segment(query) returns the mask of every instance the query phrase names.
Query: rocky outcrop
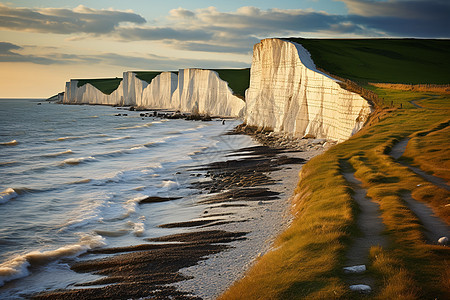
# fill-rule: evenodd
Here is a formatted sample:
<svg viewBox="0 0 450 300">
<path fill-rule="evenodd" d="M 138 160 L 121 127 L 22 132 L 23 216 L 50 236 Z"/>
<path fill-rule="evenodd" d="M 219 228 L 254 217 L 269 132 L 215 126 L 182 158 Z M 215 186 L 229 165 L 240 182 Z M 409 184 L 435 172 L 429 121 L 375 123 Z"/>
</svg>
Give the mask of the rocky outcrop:
<svg viewBox="0 0 450 300">
<path fill-rule="evenodd" d="M 357 94 L 347 91 L 340 87 L 337 80 L 317 70 L 307 50 L 299 44 L 279 39 L 265 39 L 254 46 L 251 74 L 250 86 L 246 94 L 246 106 L 245 123 L 248 125 L 286 133 L 301 137 L 306 136 L 342 141 L 347 139 L 361 128 L 371 112 L 371 108 L 367 101 Z"/>
<path fill-rule="evenodd" d="M 120 84 L 117 89 L 110 94 L 106 94 L 101 91 L 89 83 L 87 83 L 79 87 L 78 84 L 78 80 L 72 80 L 66 83 L 66 87 L 63 100 L 62 102 L 65 104 L 87 104 L 110 105 L 123 105 L 124 101 L 123 92 L 123 80 Z"/>
</svg>

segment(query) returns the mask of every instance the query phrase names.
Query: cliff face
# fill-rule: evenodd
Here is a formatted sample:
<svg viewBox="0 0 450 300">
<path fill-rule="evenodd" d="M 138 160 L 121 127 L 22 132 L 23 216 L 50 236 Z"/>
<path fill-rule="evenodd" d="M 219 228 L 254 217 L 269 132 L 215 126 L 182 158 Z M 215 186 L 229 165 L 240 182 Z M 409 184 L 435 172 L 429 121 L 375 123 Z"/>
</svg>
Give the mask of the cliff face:
<svg viewBox="0 0 450 300">
<path fill-rule="evenodd" d="M 125 105 L 130 105 L 142 108 L 165 109 L 178 109 L 178 104 L 172 102 L 172 96 L 178 85 L 178 79 L 177 75 L 171 72 L 163 72 L 157 76 L 149 83 L 136 77 L 136 74 L 132 72 L 123 72 L 124 84 L 124 93 Z"/>
<path fill-rule="evenodd" d="M 241 99 L 233 95 L 233 91 L 228 87 L 228 83 L 219 78 L 218 74 L 212 70 L 194 69 L 183 69 L 179 71 L 179 76 L 171 72 L 163 72 L 157 76 L 149 83 L 136 77 L 136 74 L 132 72 L 124 72 L 122 81 L 117 90 L 110 95 L 105 95 L 89 83 L 77 88 L 78 80 L 72 80 L 66 84 L 66 90 L 63 103 L 72 104 L 93 104 L 116 105 L 128 105 L 152 109 L 166 109 L 179 110 L 185 112 L 205 114 L 216 116 L 243 117 L 245 109 L 245 102 Z"/>
<path fill-rule="evenodd" d="M 66 83 L 66 87 L 63 100 L 62 102 L 65 104 L 90 104 L 113 105 L 123 105 L 124 100 L 123 93 L 123 80 L 120 84 L 117 89 L 110 94 L 109 95 L 105 94 L 92 85 L 88 83 L 78 88 L 78 80 L 72 80 Z"/>
<path fill-rule="evenodd" d="M 228 83 L 222 80 L 215 71 L 199 69 L 185 69 L 179 70 L 178 81 L 178 88 L 172 96 L 172 103 L 179 103 L 179 108 L 181 111 L 213 115 L 243 117 L 245 109 L 245 102 L 239 98 L 233 95 L 232 90 L 228 87 Z"/>
<path fill-rule="evenodd" d="M 299 136 L 313 136 L 317 138 L 326 138 L 339 141 L 345 140 L 358 131 L 363 125 L 371 111 L 371 108 L 367 101 L 357 94 L 345 90 L 340 87 L 336 80 L 318 71 L 305 48 L 298 44 L 278 39 L 266 39 L 254 46 L 251 74 L 250 86 L 246 94 L 246 108 L 245 121 L 247 125 L 270 129 L 276 132 L 284 132 Z"/>
</svg>

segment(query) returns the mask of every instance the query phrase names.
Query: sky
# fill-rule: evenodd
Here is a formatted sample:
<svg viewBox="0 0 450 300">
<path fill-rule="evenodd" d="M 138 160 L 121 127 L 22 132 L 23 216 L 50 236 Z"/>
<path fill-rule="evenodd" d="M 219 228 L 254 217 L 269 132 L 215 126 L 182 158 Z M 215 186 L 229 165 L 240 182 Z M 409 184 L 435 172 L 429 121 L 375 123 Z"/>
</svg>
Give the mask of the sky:
<svg viewBox="0 0 450 300">
<path fill-rule="evenodd" d="M 122 77 L 122 72 L 140 70 L 176 70 L 189 67 L 206 68 L 250 68 L 253 45 L 265 38 L 276 37 L 333 38 L 393 37 L 410 38 L 450 38 L 450 0 L 253 0 L 212 0 L 208 1 L 200 0 L 179 1 L 175 0 L 92 0 L 88 1 L 62 0 L 18 0 L 14 1 L 0 1 L 0 98 L 46 98 L 64 90 L 65 83 L 72 78 L 89 78 Z"/>
</svg>

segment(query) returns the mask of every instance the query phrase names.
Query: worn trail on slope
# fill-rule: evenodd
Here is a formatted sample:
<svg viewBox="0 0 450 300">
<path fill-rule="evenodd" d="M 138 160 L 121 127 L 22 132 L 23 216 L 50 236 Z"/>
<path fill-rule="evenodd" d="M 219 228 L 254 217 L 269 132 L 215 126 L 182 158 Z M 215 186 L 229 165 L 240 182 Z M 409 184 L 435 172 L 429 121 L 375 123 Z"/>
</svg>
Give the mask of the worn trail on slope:
<svg viewBox="0 0 450 300">
<path fill-rule="evenodd" d="M 406 202 L 409 208 L 420 220 L 425 229 L 423 233 L 429 242 L 434 243 L 441 237 L 450 235 L 450 227 L 445 222 L 435 215 L 430 206 L 422 202 L 417 201 L 411 196 L 411 192 L 403 192 L 401 195 L 402 199 Z M 407 167 L 412 171 L 435 185 L 445 189 L 450 190 L 450 187 L 446 184 L 444 180 L 435 176 L 428 174 L 416 167 L 414 167 L 402 162 L 398 162 Z M 409 138 L 405 138 L 393 146 L 393 147 L 389 155 L 397 160 L 402 156 L 410 139 Z"/>
<path fill-rule="evenodd" d="M 361 235 L 354 238 L 351 246 L 346 255 L 348 266 L 367 264 L 370 248 L 373 246 L 379 245 L 383 247 L 387 245 L 387 238 L 381 234 L 385 228 L 382 222 L 379 204 L 368 198 L 366 190 L 361 187 L 361 182 L 355 178 L 351 165 L 347 162 L 341 162 L 342 175 L 350 185 L 354 192 L 353 198 L 358 205 L 359 211 L 357 218 L 357 225 L 361 233 Z M 364 274 L 355 274 L 348 277 L 348 282 L 352 284 L 365 284 L 373 286 L 375 280 Z"/>
</svg>

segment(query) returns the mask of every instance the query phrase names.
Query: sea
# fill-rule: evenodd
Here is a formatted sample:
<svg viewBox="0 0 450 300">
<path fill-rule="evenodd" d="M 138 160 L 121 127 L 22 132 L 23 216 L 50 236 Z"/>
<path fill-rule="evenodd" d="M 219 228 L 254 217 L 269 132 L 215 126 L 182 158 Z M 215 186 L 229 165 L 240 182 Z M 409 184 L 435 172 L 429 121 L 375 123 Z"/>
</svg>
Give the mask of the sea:
<svg viewBox="0 0 450 300">
<path fill-rule="evenodd" d="M 75 284 L 98 279 L 96 275 L 74 273 L 70 268 L 70 263 L 80 259 L 80 255 L 94 248 L 128 246 L 146 243 L 143 239 L 176 233 L 182 229 L 160 228 L 160 224 L 188 221 L 200 216 L 204 208 L 197 202 L 207 191 L 192 189 L 191 183 L 205 179 L 198 168 L 214 161 L 223 161 L 234 150 L 255 145 L 250 137 L 242 135 L 225 135 L 242 121 L 231 119 L 224 120 L 218 119 L 208 122 L 158 118 L 150 111 L 150 117 L 142 116 L 143 112 L 106 106 L 74 105 L 65 105 L 34 99 L 0 99 L 0 299 L 22 299 L 36 292 L 65 288 L 76 288 Z M 139 204 L 141 200 L 153 196 L 179 199 L 159 203 Z"/>
</svg>

